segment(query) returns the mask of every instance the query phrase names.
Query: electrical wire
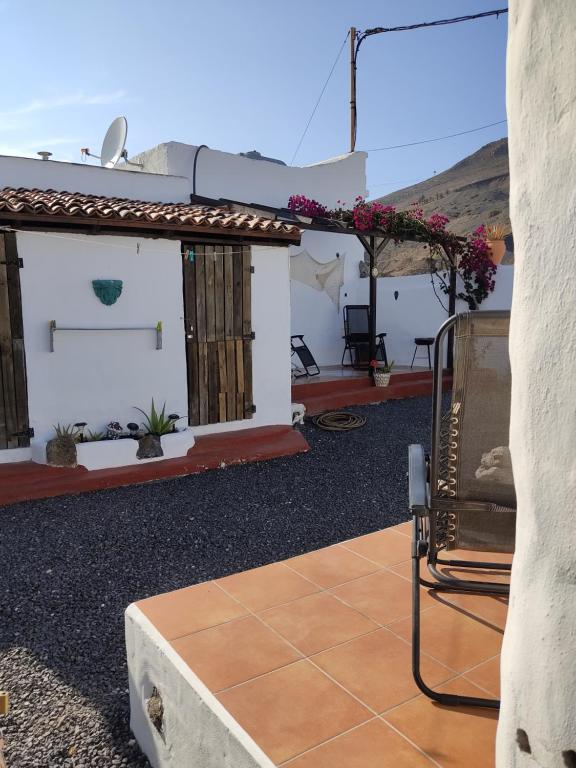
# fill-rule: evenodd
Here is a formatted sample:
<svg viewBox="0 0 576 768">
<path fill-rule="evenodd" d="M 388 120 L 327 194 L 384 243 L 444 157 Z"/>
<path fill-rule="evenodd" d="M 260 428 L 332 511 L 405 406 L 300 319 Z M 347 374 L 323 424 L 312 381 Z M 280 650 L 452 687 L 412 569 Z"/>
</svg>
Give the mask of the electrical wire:
<svg viewBox="0 0 576 768">
<path fill-rule="evenodd" d="M 331 68 L 327 78 L 323 86 L 310 116 L 303 132 L 290 162 L 290 166 L 292 166 L 310 126 L 311 123 L 326 89 L 341 55 L 350 33 L 348 32 L 343 42 Z"/>
<path fill-rule="evenodd" d="M 448 25 L 493 16 L 499 17 L 499 15 L 508 13 L 508 8 L 503 8 L 494 10 L 447 19 L 436 20 L 431 22 L 423 22 L 410 25 L 405 25 L 387 28 L 383 27 L 379 27 L 366 30 L 360 32 L 356 52 L 356 54 L 363 40 L 372 35 L 390 32 L 409 31 L 425 28 Z"/>
<path fill-rule="evenodd" d="M 495 126 L 507 123 L 506 119 L 474 128 L 452 134 L 408 143 L 364 150 L 367 152 L 372 152 L 385 151 L 413 146 L 440 141 L 480 131 Z"/>
</svg>

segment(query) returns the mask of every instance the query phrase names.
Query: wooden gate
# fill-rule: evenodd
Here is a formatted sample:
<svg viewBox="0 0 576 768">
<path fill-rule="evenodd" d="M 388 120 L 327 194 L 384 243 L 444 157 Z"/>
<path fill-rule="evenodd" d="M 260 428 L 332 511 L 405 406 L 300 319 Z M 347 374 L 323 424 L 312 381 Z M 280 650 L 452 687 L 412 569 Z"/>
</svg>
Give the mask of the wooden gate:
<svg viewBox="0 0 576 768">
<path fill-rule="evenodd" d="M 0 235 L 0 449 L 23 447 L 30 445 L 30 432 L 28 426 L 28 409 L 25 356 L 20 285 L 20 263 L 17 255 L 15 234 Z"/>
<path fill-rule="evenodd" d="M 255 409 L 252 398 L 252 355 L 251 300 L 251 251 L 249 247 L 220 245 L 195 245 L 184 248 L 184 297 L 188 376 L 189 422 L 192 426 L 251 418 Z"/>
</svg>

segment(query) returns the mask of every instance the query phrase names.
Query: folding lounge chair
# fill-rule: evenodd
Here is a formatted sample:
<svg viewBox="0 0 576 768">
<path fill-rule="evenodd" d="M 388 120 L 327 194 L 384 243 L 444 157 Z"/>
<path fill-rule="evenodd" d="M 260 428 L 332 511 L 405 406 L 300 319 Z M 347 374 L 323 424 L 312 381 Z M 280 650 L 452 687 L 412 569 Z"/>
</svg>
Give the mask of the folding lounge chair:
<svg viewBox="0 0 576 768">
<path fill-rule="evenodd" d="M 454 316 L 444 323 L 437 335 L 434 353 L 433 419 L 430 458 L 426 457 L 422 445 L 410 445 L 409 450 L 409 506 L 413 521 L 413 672 L 416 683 L 425 694 L 442 704 L 470 705 L 498 708 L 497 700 L 437 693 L 427 686 L 420 674 L 420 585 L 437 590 L 507 595 L 510 587 L 500 582 L 461 579 L 452 574 L 453 570 L 510 571 L 510 565 L 441 557 L 443 553 L 458 549 L 485 552 L 514 553 L 516 500 L 508 446 L 509 435 L 511 378 L 508 350 L 509 311 L 475 311 Z M 454 364 L 452 397 L 448 406 L 442 392 L 444 344 L 450 329 L 454 329 Z M 420 560 L 425 557 L 431 579 L 426 581 L 420 574 Z"/>
<path fill-rule="evenodd" d="M 346 305 L 343 310 L 344 324 L 344 335 L 345 345 L 341 363 L 343 365 L 347 351 L 350 356 L 350 363 L 352 367 L 357 368 L 368 367 L 370 360 L 369 340 L 370 336 L 370 305 Z M 385 342 L 386 333 L 378 333 L 376 337 L 376 359 L 388 364 Z"/>
<path fill-rule="evenodd" d="M 304 376 L 315 376 L 320 374 L 320 370 L 312 354 L 303 339 L 303 335 L 295 335 L 291 337 L 291 346 L 292 356 L 296 355 L 300 360 L 303 370 L 299 372 L 297 368 L 292 369 L 294 378 L 298 378 Z"/>
</svg>

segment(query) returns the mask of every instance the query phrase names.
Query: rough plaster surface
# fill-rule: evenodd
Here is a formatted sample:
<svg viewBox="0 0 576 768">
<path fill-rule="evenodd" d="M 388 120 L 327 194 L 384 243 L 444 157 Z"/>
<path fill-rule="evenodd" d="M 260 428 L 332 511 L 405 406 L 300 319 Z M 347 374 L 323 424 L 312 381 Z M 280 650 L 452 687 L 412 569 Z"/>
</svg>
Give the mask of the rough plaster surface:
<svg viewBox="0 0 576 768">
<path fill-rule="evenodd" d="M 128 607 L 125 616 L 125 624 L 130 694 L 131 728 L 140 746 L 154 768 L 275 768 L 269 759 L 183 661 L 134 603 Z M 149 717 L 147 703 L 155 687 L 161 697 L 163 706 L 163 724 L 161 733 L 154 727 Z"/>
<path fill-rule="evenodd" d="M 576 79 L 574 75 L 574 45 L 576 25 L 576 3 L 572 0 L 511 0 L 507 80 L 511 183 L 511 219 L 514 232 L 516 264 L 510 341 L 512 372 L 511 448 L 518 501 L 517 548 L 513 566 L 511 598 L 502 656 L 502 705 L 497 742 L 497 768 L 559 767 L 576 765 L 576 720 L 575 715 L 576 667 L 574 652 L 576 633 L 576 538 L 574 534 L 574 501 L 576 494 L 576 408 L 576 332 L 574 251 L 576 243 L 575 191 L 576 165 Z M 518 729 L 525 731 L 531 752 L 522 751 L 517 743 Z"/>
</svg>

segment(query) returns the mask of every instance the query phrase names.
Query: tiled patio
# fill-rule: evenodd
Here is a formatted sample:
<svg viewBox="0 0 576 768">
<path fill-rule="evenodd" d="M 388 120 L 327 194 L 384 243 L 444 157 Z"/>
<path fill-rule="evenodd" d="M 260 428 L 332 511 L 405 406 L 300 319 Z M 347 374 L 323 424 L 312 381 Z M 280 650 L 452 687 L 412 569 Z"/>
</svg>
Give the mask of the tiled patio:
<svg viewBox="0 0 576 768">
<path fill-rule="evenodd" d="M 410 768 L 432 765 L 450 768 L 491 768 L 493 758 L 497 713 L 487 710 L 438 706 L 419 693 L 412 679 L 410 656 L 411 604 L 409 523 L 404 524 L 284 561 L 138 602 L 137 606 L 236 720 L 276 765 L 296 768 Z M 433 594 L 425 591 L 422 596 L 423 675 L 426 681 L 442 690 L 485 697 L 499 694 L 499 654 L 507 607 L 505 599 L 485 596 Z M 497 562 L 508 560 L 505 556 L 489 556 Z"/>
</svg>

